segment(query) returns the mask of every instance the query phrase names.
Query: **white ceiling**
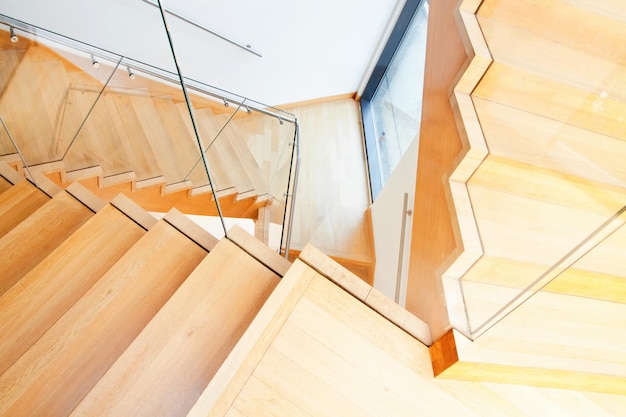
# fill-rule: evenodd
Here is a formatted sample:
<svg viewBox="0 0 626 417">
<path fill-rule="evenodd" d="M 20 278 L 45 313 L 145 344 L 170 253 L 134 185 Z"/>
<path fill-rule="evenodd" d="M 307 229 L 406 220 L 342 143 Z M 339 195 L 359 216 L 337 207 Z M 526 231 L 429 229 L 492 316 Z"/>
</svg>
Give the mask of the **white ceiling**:
<svg viewBox="0 0 626 417">
<path fill-rule="evenodd" d="M 164 0 L 163 5 L 197 22 L 253 48 L 263 54 L 261 58 L 202 31 L 172 16 L 167 17 L 182 72 L 187 76 L 270 105 L 278 105 L 355 92 L 367 74 L 390 28 L 405 0 L 230 0 Z M 141 0 L 5 0 L 0 3 L 0 13 L 89 43 L 150 64 L 173 70 L 174 66 L 159 11 Z"/>
</svg>

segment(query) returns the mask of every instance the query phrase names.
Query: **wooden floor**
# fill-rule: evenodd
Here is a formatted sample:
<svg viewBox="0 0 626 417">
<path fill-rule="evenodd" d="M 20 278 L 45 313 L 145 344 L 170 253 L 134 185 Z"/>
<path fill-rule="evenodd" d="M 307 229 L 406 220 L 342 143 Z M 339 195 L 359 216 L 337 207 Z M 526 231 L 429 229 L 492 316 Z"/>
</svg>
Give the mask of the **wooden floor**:
<svg viewBox="0 0 626 417">
<path fill-rule="evenodd" d="M 319 265 L 299 259 L 293 265 L 216 376 L 187 417 L 279 417 L 288 416 L 309 417 L 352 416 L 381 417 L 393 416 L 528 417 L 542 416 L 597 417 L 623 416 L 626 409 L 626 396 L 600 393 L 490 383 L 441 380 L 433 378 L 428 348 L 353 296 L 343 291 L 324 273 L 319 273 Z"/>
<path fill-rule="evenodd" d="M 286 109 L 296 115 L 301 125 L 301 146 L 302 160 L 291 249 L 300 250 L 309 242 L 351 269 L 366 281 L 371 282 L 369 265 L 374 260 L 373 245 L 368 209 L 370 203 L 369 196 L 366 163 L 360 128 L 360 116 L 358 103 L 351 99 L 346 98 L 305 106 Z"/>
<path fill-rule="evenodd" d="M 99 175 L 98 186 L 117 187 L 109 191 L 100 191 L 88 181 L 83 184 L 107 201 L 129 185 L 133 191 L 149 187 L 161 187 L 160 192 L 126 193 L 146 209 L 166 211 L 173 207 L 190 214 L 215 214 L 215 206 L 205 198 L 196 201 L 180 191 L 191 188 L 193 195 L 210 191 L 202 164 L 194 165 L 199 159 L 196 143 L 180 91 L 157 83 L 139 74 L 131 81 L 123 69 L 114 73 L 102 95 L 99 91 L 112 70 L 103 65 L 96 71 L 85 57 L 69 57 L 68 52 L 51 50 L 22 38 L 17 44 L 3 43 L 2 48 L 8 64 L 1 74 L 0 111 L 11 129 L 29 165 L 56 161 L 53 169 L 62 170 L 55 180 L 82 180 Z M 369 194 L 358 103 L 347 96 L 285 108 L 299 119 L 302 161 L 291 249 L 297 251 L 310 242 L 347 266 L 364 279 L 370 281 L 374 255 L 368 214 Z M 193 100 L 199 130 L 205 146 L 217 137 L 207 155 L 214 182 L 221 196 L 231 196 L 238 204 L 225 204 L 226 215 L 256 218 L 259 201 L 248 198 L 270 199 L 272 223 L 282 223 L 294 128 L 290 123 L 279 124 L 275 118 L 241 112 L 222 130 L 236 108 L 194 95 Z M 1 136 L 2 154 L 16 155 L 7 138 Z M 80 125 L 88 113 L 87 123 Z"/>
</svg>

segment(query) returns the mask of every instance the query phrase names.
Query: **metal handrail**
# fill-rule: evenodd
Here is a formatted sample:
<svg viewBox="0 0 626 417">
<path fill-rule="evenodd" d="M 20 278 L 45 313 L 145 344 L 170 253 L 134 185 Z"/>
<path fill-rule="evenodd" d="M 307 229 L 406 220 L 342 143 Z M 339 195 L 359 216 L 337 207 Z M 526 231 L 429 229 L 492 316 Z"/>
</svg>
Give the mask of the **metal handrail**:
<svg viewBox="0 0 626 417">
<path fill-rule="evenodd" d="M 224 232 L 226 237 L 228 234 L 220 204 L 217 195 L 206 157 L 206 153 L 204 152 L 193 108 L 177 58 L 173 42 L 168 26 L 165 15 L 165 11 L 161 4 L 161 0 L 157 0 L 158 5 L 169 44 L 180 82 L 190 118 L 195 137 L 197 141 L 205 171 L 207 176 L 218 213 Z"/>
<path fill-rule="evenodd" d="M 285 205 L 285 210 L 283 218 L 283 235 L 286 229 L 285 250 L 284 258 L 288 259 L 291 244 L 291 240 L 293 221 L 295 206 L 295 200 L 297 193 L 297 187 L 299 175 L 300 163 L 301 156 L 300 151 L 300 145 L 299 124 L 296 118 L 295 123 L 295 127 L 292 156 L 292 163 L 294 163 L 294 150 L 296 155 L 295 162 L 295 169 L 293 183 L 293 190 L 291 194 L 291 202 L 289 218 L 286 219 L 287 208 Z M 291 179 L 291 175 L 287 183 L 286 203 L 289 198 L 289 191 Z M 281 248 L 282 246 L 283 236 L 281 236 Z M 287 220 L 287 226 L 284 225 Z"/>
<path fill-rule="evenodd" d="M 80 52 L 108 60 L 119 65 L 122 60 L 134 69 L 161 80 L 167 82 L 182 86 L 183 90 L 188 89 L 220 100 L 241 107 L 245 104 L 250 110 L 275 118 L 281 123 L 291 123 L 295 125 L 295 133 L 294 146 L 296 150 L 295 172 L 291 197 L 290 215 L 286 226 L 283 220 L 283 235 L 286 229 L 286 257 L 289 252 L 293 222 L 293 217 L 299 172 L 300 159 L 299 138 L 299 125 L 294 114 L 261 103 L 220 88 L 202 82 L 191 78 L 184 77 L 180 74 L 101 48 L 19 20 L 0 14 L 0 24 L 15 28 L 26 34 L 36 37 L 40 37 Z M 32 176 L 24 159 L 20 152 L 20 157 L 32 178 Z M 218 204 L 218 209 L 223 224 L 223 217 Z M 213 189 L 213 183 L 209 175 L 209 181 Z M 289 194 L 289 184 L 286 192 Z M 20 151 L 14 143 L 15 149 Z M 288 197 L 284 202 L 288 203 Z M 205 157 L 204 152 L 201 157 Z M 292 154 L 292 164 L 294 163 Z"/>
<path fill-rule="evenodd" d="M 162 68 L 86 43 L 5 15 L 0 14 L 0 23 L 18 29 L 22 32 L 34 36 L 39 36 L 62 45 L 89 55 L 93 55 L 116 63 L 122 58 L 134 68 L 164 81 L 172 83 L 178 83 L 178 74 Z M 295 115 L 250 99 L 229 91 L 213 86 L 192 78 L 185 77 L 188 89 L 237 105 L 241 105 L 245 101 L 249 108 L 254 111 L 265 114 L 288 123 L 295 123 Z"/>
<path fill-rule="evenodd" d="M 162 6 L 162 10 L 169 14 L 170 14 L 196 27 L 221 39 L 238 47 L 259 57 L 263 57 L 261 53 L 255 50 L 248 44 L 244 44 L 234 40 L 218 32 L 208 28 L 205 26 L 171 9 L 166 8 Z M 161 5 L 154 1 L 150 0 L 141 0 L 146 3 L 157 8 L 161 8 Z"/>
</svg>

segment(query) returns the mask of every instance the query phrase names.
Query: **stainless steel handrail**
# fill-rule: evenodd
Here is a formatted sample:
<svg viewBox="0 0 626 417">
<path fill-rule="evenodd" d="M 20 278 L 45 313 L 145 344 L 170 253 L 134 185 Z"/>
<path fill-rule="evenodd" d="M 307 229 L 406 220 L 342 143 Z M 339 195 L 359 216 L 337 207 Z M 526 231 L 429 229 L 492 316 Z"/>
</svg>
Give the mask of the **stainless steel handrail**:
<svg viewBox="0 0 626 417">
<path fill-rule="evenodd" d="M 406 229 L 406 224 L 407 216 L 411 215 L 412 211 L 408 209 L 408 193 L 404 193 L 403 200 L 401 231 L 399 246 L 399 250 L 397 272 L 395 294 L 395 302 L 399 303 L 401 289 L 402 275 L 403 266 L 404 260 L 404 253 Z"/>
<path fill-rule="evenodd" d="M 295 201 L 297 193 L 297 187 L 299 175 L 300 163 L 301 156 L 300 151 L 300 132 L 299 130 L 300 126 L 296 118 L 295 123 L 294 145 L 296 152 L 296 156 L 295 163 L 296 163 L 294 176 L 293 187 L 291 198 L 290 214 L 289 216 L 286 234 L 285 253 L 284 257 L 288 260 L 291 243 L 293 220 L 295 207 Z M 290 190 L 288 188 L 287 192 Z"/>
<path fill-rule="evenodd" d="M 94 55 L 113 62 L 118 62 L 121 58 L 135 69 L 170 83 L 178 83 L 178 75 L 171 71 L 104 49 L 16 19 L 0 14 L 0 22 L 9 27 L 13 27 L 27 34 L 41 37 L 89 55 Z M 236 105 L 240 105 L 245 101 L 247 106 L 252 110 L 270 116 L 288 123 L 295 123 L 295 115 L 255 101 L 237 94 L 202 82 L 191 78 L 185 77 L 188 89 L 219 99 L 224 100 Z"/>
<path fill-rule="evenodd" d="M 228 237 L 228 232 L 225 223 L 222 211 L 211 174 L 205 152 L 204 152 L 193 108 L 183 77 L 176 54 L 173 42 L 168 26 L 165 15 L 165 11 L 161 4 L 160 0 L 157 0 L 164 27 L 168 40 L 172 55 L 179 78 L 194 133 L 200 152 L 205 171 L 211 188 L 211 192 L 213 196 L 220 220 L 224 231 L 224 235 Z"/>
<path fill-rule="evenodd" d="M 167 13 L 172 15 L 198 28 L 240 48 L 257 56 L 262 57 L 261 53 L 255 50 L 248 44 L 244 44 L 240 42 L 234 40 L 218 32 L 208 28 L 205 26 L 171 9 L 163 7 L 163 10 Z M 141 0 L 144 2 L 159 9 L 160 6 L 157 2 L 150 0 Z"/>
</svg>

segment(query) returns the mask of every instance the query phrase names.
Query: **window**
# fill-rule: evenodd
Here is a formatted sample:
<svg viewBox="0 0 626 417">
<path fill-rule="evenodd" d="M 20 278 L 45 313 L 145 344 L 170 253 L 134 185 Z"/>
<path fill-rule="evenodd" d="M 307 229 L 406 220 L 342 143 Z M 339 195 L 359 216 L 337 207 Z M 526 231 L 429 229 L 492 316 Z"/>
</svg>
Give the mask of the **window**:
<svg viewBox="0 0 626 417">
<path fill-rule="evenodd" d="M 419 136 L 421 113 L 428 16 L 428 0 L 407 0 L 406 4 L 361 97 L 361 105 L 372 193 L 372 197 L 375 199 L 412 141 Z"/>
</svg>

